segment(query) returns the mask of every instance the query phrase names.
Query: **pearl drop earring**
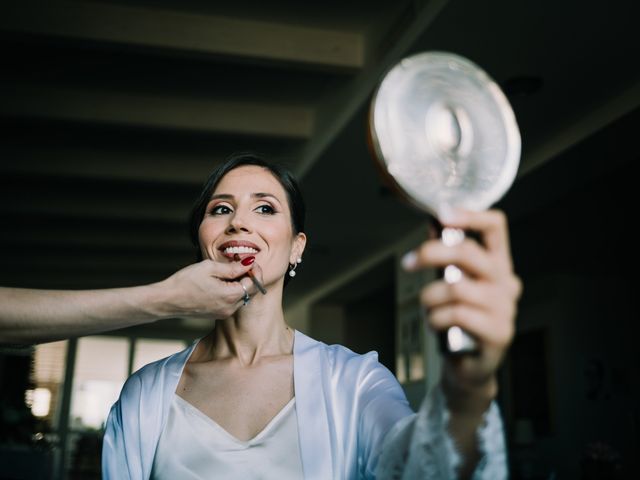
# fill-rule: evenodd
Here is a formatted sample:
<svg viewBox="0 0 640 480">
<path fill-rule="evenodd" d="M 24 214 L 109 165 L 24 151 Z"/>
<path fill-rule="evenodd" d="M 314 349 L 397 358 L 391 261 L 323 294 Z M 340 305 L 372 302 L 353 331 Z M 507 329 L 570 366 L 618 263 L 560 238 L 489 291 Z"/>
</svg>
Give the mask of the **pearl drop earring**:
<svg viewBox="0 0 640 480">
<path fill-rule="evenodd" d="M 294 264 L 290 265 L 289 276 L 293 278 L 294 276 L 295 278 L 296 274 L 295 270 L 297 267 L 302 261 L 301 257 L 300 259 L 299 257 Z"/>
</svg>

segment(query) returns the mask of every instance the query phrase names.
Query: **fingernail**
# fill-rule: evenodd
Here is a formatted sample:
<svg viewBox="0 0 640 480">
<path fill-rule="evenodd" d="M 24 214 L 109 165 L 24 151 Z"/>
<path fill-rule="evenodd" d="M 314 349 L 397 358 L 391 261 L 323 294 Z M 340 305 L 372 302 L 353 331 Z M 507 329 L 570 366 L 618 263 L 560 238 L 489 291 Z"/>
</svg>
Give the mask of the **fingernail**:
<svg viewBox="0 0 640 480">
<path fill-rule="evenodd" d="M 411 251 L 407 253 L 402 257 L 401 262 L 402 267 L 406 270 L 412 269 L 416 265 L 417 261 L 417 256 L 415 252 Z"/>
<path fill-rule="evenodd" d="M 241 264 L 245 266 L 248 266 L 254 263 L 255 259 L 255 257 L 253 256 L 248 256 L 241 260 Z"/>
</svg>

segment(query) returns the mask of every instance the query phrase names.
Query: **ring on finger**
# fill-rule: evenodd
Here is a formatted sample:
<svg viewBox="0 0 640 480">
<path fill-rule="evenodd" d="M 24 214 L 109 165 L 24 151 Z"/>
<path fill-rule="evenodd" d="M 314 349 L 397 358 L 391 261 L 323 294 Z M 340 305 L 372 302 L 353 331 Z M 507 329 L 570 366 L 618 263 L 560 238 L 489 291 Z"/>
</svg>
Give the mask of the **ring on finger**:
<svg viewBox="0 0 640 480">
<path fill-rule="evenodd" d="M 250 300 L 250 296 L 245 286 L 244 286 L 241 281 L 240 284 L 244 292 L 242 299 L 243 303 L 243 307 L 244 306 L 248 304 Z"/>
</svg>

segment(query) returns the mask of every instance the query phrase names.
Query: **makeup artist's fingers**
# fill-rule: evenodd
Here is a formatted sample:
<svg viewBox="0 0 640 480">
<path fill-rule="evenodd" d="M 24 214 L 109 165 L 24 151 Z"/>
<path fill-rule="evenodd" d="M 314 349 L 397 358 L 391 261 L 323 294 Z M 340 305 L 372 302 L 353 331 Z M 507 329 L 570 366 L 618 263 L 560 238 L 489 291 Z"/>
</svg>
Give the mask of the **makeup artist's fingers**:
<svg viewBox="0 0 640 480">
<path fill-rule="evenodd" d="M 252 265 L 244 265 L 240 262 L 234 262 L 226 263 L 216 262 L 212 260 L 205 260 L 202 262 L 207 262 L 210 271 L 210 275 L 222 280 L 233 281 L 245 275 L 252 267 Z"/>
<path fill-rule="evenodd" d="M 236 307 L 245 306 L 245 300 L 244 296 L 245 292 L 252 298 L 257 295 L 261 294 L 253 279 L 247 274 L 231 284 L 238 285 L 240 289 L 239 294 L 240 296 L 236 302 Z M 263 284 L 262 273 L 261 267 L 254 262 L 251 269 L 251 272 L 255 277 L 257 281 Z"/>
<path fill-rule="evenodd" d="M 255 288 L 250 278 L 244 277 L 232 283 L 239 286 L 239 290 L 237 291 L 236 300 L 237 307 L 244 306 L 245 289 L 250 298 L 254 296 L 255 292 L 254 293 Z"/>
<path fill-rule="evenodd" d="M 249 267 L 242 266 L 233 268 L 231 264 L 222 264 L 209 260 L 204 260 L 198 263 L 185 267 L 161 282 L 157 286 L 164 301 L 163 309 L 170 316 L 186 315 L 191 316 L 200 316 L 208 318 L 228 318 L 237 308 L 237 301 L 244 293 L 239 283 L 232 280 L 245 274 Z"/>
</svg>

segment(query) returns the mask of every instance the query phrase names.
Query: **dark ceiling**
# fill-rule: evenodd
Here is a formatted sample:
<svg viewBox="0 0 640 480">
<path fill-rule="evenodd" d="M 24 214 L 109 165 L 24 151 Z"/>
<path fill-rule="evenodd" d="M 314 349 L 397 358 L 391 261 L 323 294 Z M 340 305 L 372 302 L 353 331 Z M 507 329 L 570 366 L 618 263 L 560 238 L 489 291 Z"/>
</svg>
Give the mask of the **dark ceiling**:
<svg viewBox="0 0 640 480">
<path fill-rule="evenodd" d="M 295 303 L 352 274 L 366 261 L 415 230 L 424 218 L 393 198 L 378 179 L 366 148 L 365 129 L 368 101 L 382 73 L 406 54 L 426 50 L 447 50 L 466 56 L 486 69 L 504 87 L 515 110 L 523 138 L 523 155 L 519 178 L 504 206 L 515 215 L 554 196 L 552 191 L 529 189 L 528 197 L 516 194 L 524 178 L 563 159 L 563 154 L 590 139 L 597 150 L 601 131 L 637 111 L 640 104 L 640 48 L 636 2 L 537 1 L 473 0 L 312 2 L 101 1 L 43 1 L 3 2 L 0 18 L 2 69 L 0 77 L 0 151 L 1 285 L 55 288 L 88 288 L 130 285 L 158 280 L 195 259 L 185 228 L 189 209 L 210 169 L 235 150 L 255 150 L 287 164 L 300 176 L 308 204 L 309 249 L 300 274 L 288 289 L 288 301 Z M 605 157 L 593 175 L 615 168 Z"/>
</svg>

